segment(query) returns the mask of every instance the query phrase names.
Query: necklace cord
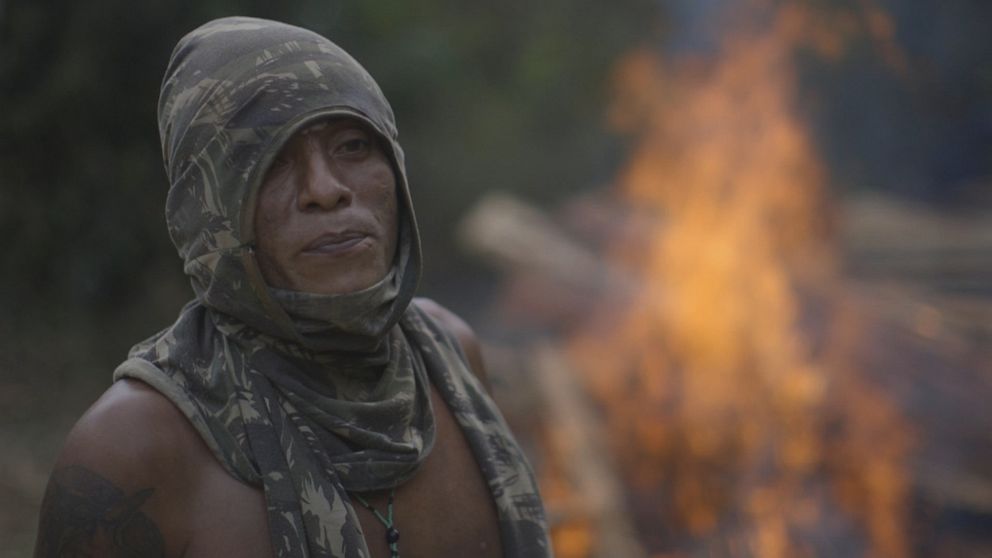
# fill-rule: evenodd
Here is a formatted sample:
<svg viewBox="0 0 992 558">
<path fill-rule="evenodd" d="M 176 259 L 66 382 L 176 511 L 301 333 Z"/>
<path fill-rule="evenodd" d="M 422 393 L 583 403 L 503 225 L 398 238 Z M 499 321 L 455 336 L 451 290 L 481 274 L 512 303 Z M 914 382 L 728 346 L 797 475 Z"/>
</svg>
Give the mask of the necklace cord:
<svg viewBox="0 0 992 558">
<path fill-rule="evenodd" d="M 363 497 L 356 493 L 351 494 L 360 504 L 371 512 L 377 520 L 381 522 L 386 528 L 386 541 L 390 551 L 391 558 L 399 558 L 398 543 L 400 534 L 394 523 L 393 512 L 393 507 L 395 496 L 395 488 L 390 491 L 387 506 L 387 514 L 384 518 L 382 513 L 374 507 Z"/>
</svg>

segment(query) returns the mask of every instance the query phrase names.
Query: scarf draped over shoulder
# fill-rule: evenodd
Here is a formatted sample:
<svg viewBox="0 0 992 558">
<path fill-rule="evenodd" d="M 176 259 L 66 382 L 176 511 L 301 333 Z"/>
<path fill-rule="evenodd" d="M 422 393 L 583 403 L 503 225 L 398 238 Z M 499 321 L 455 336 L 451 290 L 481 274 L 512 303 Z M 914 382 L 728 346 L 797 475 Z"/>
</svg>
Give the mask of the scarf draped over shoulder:
<svg viewBox="0 0 992 558">
<path fill-rule="evenodd" d="M 418 231 L 392 110 L 374 80 L 352 57 L 324 37 L 297 27 L 261 19 L 234 17 L 211 21 L 182 38 L 172 54 L 159 97 L 159 128 L 169 186 L 166 221 L 196 295 L 172 326 L 134 347 L 113 377 L 139 379 L 161 392 L 183 412 L 230 475 L 264 490 L 272 545 L 278 557 L 366 557 L 370 555 L 347 492 L 391 489 L 412 478 L 432 448 L 436 431 L 429 391 L 434 384 L 461 428 L 489 486 L 498 514 L 502 545 L 507 556 L 538 557 L 551 555 L 543 510 L 533 474 L 495 405 L 469 369 L 456 339 L 411 301 L 419 281 L 421 255 Z M 381 281 L 364 290 L 341 295 L 319 295 L 268 288 L 255 259 L 254 209 L 266 168 L 294 132 L 334 116 L 363 120 L 379 137 L 394 169 L 400 211 L 398 245 L 392 269 Z"/>
</svg>

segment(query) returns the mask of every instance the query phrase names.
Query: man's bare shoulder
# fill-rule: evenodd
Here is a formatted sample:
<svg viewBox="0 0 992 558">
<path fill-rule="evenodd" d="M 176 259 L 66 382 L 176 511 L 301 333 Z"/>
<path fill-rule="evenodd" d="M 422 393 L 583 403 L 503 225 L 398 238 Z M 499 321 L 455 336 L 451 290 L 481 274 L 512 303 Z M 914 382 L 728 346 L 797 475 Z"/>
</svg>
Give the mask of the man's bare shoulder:
<svg viewBox="0 0 992 558">
<path fill-rule="evenodd" d="M 36 550 L 37 557 L 72 555 L 101 556 L 198 557 L 217 556 L 272 557 L 261 490 L 238 482 L 225 471 L 184 415 L 163 395 L 139 381 L 121 380 L 108 389 L 74 426 L 55 465 L 42 506 Z"/>
<path fill-rule="evenodd" d="M 455 336 L 465 354 L 472 371 L 482 383 L 488 392 L 492 391 L 482 357 L 481 345 L 473 329 L 460 317 L 453 312 L 433 300 L 428 298 L 418 297 L 413 302 L 422 310 L 436 320 L 443 327 Z"/>
<path fill-rule="evenodd" d="M 126 379 L 114 383 L 80 418 L 67 437 L 59 461 L 82 462 L 92 463 L 141 479 L 156 479 L 173 476 L 178 468 L 186 471 L 196 460 L 204 457 L 199 436 L 185 417 L 171 402 L 156 390 L 139 381 Z"/>
<path fill-rule="evenodd" d="M 81 417 L 69 434 L 53 470 L 42 506 L 35 556 L 88 555 L 116 555 L 167 556 L 178 555 L 185 540 L 184 527 L 173 512 L 194 486 L 190 481 L 202 456 L 197 449 L 197 435 L 179 411 L 162 395 L 140 382 L 125 380 L 116 383 Z"/>
</svg>

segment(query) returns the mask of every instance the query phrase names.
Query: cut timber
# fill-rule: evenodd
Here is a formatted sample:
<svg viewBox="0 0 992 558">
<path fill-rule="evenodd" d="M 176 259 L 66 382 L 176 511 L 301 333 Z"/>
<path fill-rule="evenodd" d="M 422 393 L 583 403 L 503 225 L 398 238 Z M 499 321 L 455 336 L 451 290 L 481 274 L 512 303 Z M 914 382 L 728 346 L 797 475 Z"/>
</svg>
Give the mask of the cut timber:
<svg viewBox="0 0 992 558">
<path fill-rule="evenodd" d="M 605 265 L 603 259 L 573 240 L 542 211 L 506 194 L 496 193 L 483 198 L 460 223 L 459 236 L 467 249 L 487 261 L 512 270 L 522 270 L 551 278 L 563 287 L 585 292 L 598 292 L 622 290 L 627 281 Z"/>
<path fill-rule="evenodd" d="M 904 283 L 915 283 L 923 287 L 937 290 L 992 294 L 989 281 L 992 277 L 992 213 L 987 209 L 982 212 L 976 209 L 969 213 L 950 214 L 882 195 L 862 195 L 846 200 L 842 207 L 840 223 L 840 239 L 844 249 L 847 265 L 856 275 L 868 278 L 893 278 Z"/>
<path fill-rule="evenodd" d="M 599 421 L 560 353 L 552 345 L 543 344 L 534 348 L 534 365 L 542 398 L 545 402 L 554 451 L 563 457 L 566 477 L 575 490 L 578 512 L 589 519 L 596 531 L 593 556 L 599 558 L 616 557 L 640 558 L 646 556 L 626 509 L 623 486 L 613 467 Z"/>
</svg>

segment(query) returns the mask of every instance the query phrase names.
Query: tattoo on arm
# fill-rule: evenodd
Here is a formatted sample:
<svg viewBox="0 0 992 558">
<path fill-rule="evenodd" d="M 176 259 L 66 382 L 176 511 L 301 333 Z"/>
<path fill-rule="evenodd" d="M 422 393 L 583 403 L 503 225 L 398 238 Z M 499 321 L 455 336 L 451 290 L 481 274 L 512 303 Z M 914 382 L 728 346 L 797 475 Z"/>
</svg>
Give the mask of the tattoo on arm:
<svg viewBox="0 0 992 558">
<path fill-rule="evenodd" d="M 71 466 L 54 471 L 43 501 L 35 554 L 36 558 L 73 557 L 98 557 L 119 558 L 160 557 L 165 556 L 163 539 L 157 527 L 140 509 L 154 491 L 150 487 L 128 495 L 108 480 L 81 466 Z"/>
</svg>

